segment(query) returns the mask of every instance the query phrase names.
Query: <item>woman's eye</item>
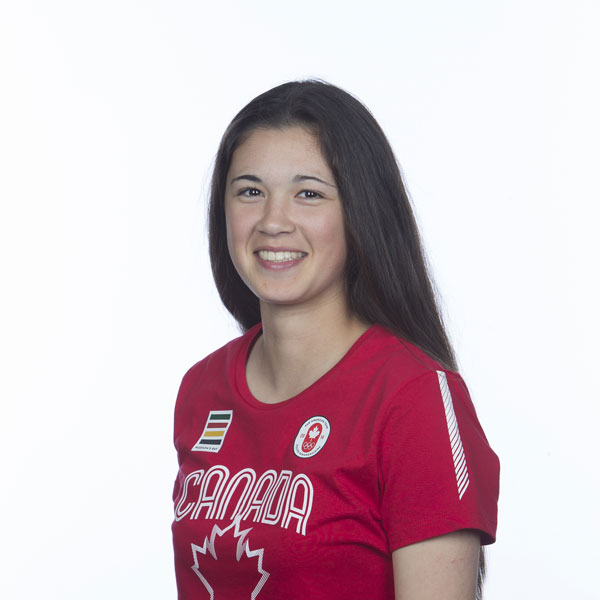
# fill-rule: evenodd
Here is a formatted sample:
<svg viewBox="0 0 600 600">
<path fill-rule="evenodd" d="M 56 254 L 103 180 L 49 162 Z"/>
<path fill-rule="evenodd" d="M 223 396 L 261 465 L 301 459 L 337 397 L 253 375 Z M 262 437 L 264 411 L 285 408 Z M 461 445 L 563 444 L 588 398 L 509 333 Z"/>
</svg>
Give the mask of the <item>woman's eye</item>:
<svg viewBox="0 0 600 600">
<path fill-rule="evenodd" d="M 249 197 L 256 197 L 260 196 L 262 192 L 259 189 L 255 188 L 247 188 L 240 190 L 239 194 L 240 196 Z"/>
<path fill-rule="evenodd" d="M 304 190 L 297 195 L 301 197 L 302 198 L 309 199 L 311 200 L 318 199 L 322 197 L 320 193 L 310 190 Z"/>
</svg>

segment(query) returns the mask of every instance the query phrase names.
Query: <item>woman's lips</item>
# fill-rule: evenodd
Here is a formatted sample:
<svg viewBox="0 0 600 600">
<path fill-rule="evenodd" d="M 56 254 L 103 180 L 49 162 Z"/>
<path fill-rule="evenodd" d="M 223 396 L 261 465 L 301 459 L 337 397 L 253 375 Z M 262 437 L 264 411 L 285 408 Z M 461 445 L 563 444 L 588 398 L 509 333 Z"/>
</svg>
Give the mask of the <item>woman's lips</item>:
<svg viewBox="0 0 600 600">
<path fill-rule="evenodd" d="M 288 268 L 294 266 L 303 260 L 307 255 L 307 253 L 301 251 L 285 250 L 272 250 L 262 249 L 255 252 L 261 265 L 265 268 L 272 270 L 278 270 Z"/>
<path fill-rule="evenodd" d="M 272 262 L 280 262 L 298 259 L 306 256 L 306 253 L 298 251 L 279 251 L 263 250 L 259 250 L 257 253 L 260 258 L 267 261 Z"/>
</svg>

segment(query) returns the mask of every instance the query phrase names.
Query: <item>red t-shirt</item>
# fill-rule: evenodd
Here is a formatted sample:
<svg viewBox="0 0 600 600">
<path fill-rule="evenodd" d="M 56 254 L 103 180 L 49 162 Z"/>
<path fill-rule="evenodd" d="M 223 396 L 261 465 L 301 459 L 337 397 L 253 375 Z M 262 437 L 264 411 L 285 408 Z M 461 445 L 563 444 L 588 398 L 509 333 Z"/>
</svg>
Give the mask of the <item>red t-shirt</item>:
<svg viewBox="0 0 600 600">
<path fill-rule="evenodd" d="M 175 410 L 175 441 L 180 467 L 174 490 L 175 517 L 173 530 L 177 586 L 180 600 L 303 599 L 394 598 L 391 551 L 415 542 L 465 528 L 480 530 L 483 545 L 495 541 L 499 464 L 484 435 L 465 386 L 458 374 L 447 371 L 417 348 L 376 325 L 363 334 L 338 364 L 299 395 L 278 404 L 262 404 L 249 393 L 244 368 L 251 344 L 261 332 L 258 325 L 195 365 L 183 378 Z"/>
</svg>

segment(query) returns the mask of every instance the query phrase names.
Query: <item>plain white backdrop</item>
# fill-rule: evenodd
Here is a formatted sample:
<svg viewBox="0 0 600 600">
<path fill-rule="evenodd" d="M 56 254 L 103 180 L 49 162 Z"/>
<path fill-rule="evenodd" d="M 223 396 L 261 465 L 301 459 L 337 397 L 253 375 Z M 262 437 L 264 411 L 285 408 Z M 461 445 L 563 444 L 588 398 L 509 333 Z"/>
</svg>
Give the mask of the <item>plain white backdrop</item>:
<svg viewBox="0 0 600 600">
<path fill-rule="evenodd" d="M 289 79 L 320 76 L 352 92 L 370 107 L 388 135 L 402 165 L 423 233 L 463 372 L 491 444 L 501 458 L 502 470 L 498 541 L 489 551 L 486 598 L 596 599 L 600 492 L 598 437 L 599 292 L 597 226 L 598 216 L 600 7 L 595 0 L 529 0 L 267 1 L 7 0 L 0 6 L 0 278 L 1 403 L 0 596 L 14 600 L 41 598 L 48 600 L 175 598 L 170 529 L 176 460 L 171 441 L 173 402 L 186 368 L 237 334 L 237 328 L 220 304 L 209 273 L 204 222 L 208 176 L 221 134 L 237 110 L 258 93 Z"/>
</svg>

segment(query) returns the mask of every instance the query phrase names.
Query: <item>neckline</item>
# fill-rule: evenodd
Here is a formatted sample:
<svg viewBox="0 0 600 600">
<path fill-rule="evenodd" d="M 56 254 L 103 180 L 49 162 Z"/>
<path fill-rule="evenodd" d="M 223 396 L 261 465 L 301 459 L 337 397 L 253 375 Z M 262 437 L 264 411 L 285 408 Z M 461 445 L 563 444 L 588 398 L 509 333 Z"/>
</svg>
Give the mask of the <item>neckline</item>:
<svg viewBox="0 0 600 600">
<path fill-rule="evenodd" d="M 334 366 L 306 388 L 297 394 L 280 402 L 272 403 L 267 403 L 260 400 L 253 395 L 248 386 L 246 375 L 246 366 L 250 350 L 262 332 L 262 324 L 258 323 L 247 332 L 243 337 L 244 342 L 240 347 L 234 362 L 234 374 L 237 391 L 245 403 L 256 409 L 263 410 L 278 410 L 298 404 L 306 395 L 311 393 L 325 382 L 342 367 L 345 362 L 349 359 L 368 338 L 375 334 L 379 326 L 375 324 L 371 325 L 366 331 L 362 333 L 342 357 Z"/>
</svg>

